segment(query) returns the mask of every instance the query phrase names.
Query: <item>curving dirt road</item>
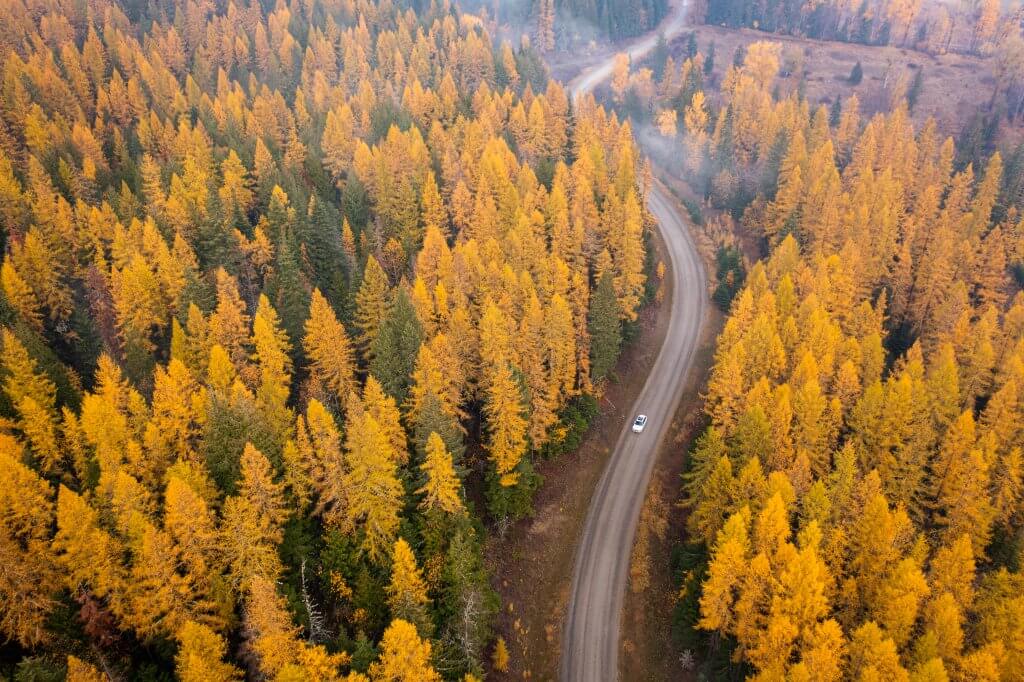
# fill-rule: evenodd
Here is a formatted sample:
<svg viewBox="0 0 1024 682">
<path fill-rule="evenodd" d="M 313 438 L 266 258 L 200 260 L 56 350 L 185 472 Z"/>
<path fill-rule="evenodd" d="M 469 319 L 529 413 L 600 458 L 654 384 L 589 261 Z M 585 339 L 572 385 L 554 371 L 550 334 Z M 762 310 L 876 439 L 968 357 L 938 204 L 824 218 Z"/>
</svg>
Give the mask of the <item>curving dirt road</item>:
<svg viewBox="0 0 1024 682">
<path fill-rule="evenodd" d="M 631 423 L 626 423 L 591 501 L 582 536 L 577 547 L 572 589 L 563 633 L 560 677 L 565 682 L 593 682 L 617 679 L 620 642 L 620 621 L 636 527 L 659 446 L 677 408 L 698 345 L 707 297 L 705 270 L 681 214 L 656 182 L 649 192 L 648 207 L 657 220 L 671 261 L 672 291 L 669 326 L 658 356 L 632 411 L 649 415 L 648 426 L 642 434 L 631 433 Z M 579 75 L 568 84 L 573 99 L 587 93 L 612 73 L 613 56 Z M 659 29 L 669 39 L 685 24 L 686 0 L 681 1 Z M 656 45 L 657 34 L 650 34 L 630 46 L 628 52 L 635 61 Z"/>
</svg>

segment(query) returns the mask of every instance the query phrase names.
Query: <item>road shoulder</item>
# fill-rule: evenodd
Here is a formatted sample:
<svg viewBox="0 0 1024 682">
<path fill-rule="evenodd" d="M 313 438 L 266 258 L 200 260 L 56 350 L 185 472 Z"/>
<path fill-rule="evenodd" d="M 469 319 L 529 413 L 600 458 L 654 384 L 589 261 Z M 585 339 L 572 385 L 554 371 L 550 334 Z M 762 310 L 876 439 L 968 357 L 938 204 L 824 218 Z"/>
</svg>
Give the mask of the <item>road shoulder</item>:
<svg viewBox="0 0 1024 682">
<path fill-rule="evenodd" d="M 500 593 L 505 607 L 498 622 L 498 632 L 506 640 L 511 656 L 509 671 L 503 674 L 493 672 L 487 679 L 503 680 L 522 679 L 557 680 L 564 618 L 571 590 L 576 552 L 592 497 L 625 422 L 635 417 L 630 412 L 658 355 L 668 327 L 673 295 L 670 285 L 673 275 L 660 234 L 655 230 L 652 241 L 656 261 L 664 258 L 666 265 L 664 298 L 659 302 L 653 301 L 642 310 L 639 321 L 640 333 L 624 350 L 616 368 L 617 381 L 609 384 L 600 402 L 600 411 L 580 448 L 555 460 L 535 463 L 545 480 L 534 501 L 535 515 L 513 525 L 503 538 L 491 537 L 484 552 L 494 576 L 494 587 Z"/>
</svg>

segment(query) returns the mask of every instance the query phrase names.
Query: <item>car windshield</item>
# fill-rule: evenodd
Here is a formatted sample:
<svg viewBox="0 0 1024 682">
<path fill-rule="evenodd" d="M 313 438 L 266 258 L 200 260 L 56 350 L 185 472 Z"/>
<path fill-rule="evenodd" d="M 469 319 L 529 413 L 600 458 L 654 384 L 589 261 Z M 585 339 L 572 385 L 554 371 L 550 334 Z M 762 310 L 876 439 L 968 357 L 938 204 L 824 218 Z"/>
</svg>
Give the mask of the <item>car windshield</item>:
<svg viewBox="0 0 1024 682">
<path fill-rule="evenodd" d="M 640 424 L 644 423 L 645 419 L 644 417 L 640 416 L 641 417 L 637 417 L 635 421 L 636 424 Z"/>
</svg>

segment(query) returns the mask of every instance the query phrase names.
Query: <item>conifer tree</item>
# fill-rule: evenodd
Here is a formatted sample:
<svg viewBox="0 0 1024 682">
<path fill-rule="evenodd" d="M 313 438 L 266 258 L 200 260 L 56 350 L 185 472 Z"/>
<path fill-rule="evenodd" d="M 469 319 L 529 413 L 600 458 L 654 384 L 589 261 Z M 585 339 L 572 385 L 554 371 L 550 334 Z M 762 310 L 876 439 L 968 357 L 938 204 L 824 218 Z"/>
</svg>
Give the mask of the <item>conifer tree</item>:
<svg viewBox="0 0 1024 682">
<path fill-rule="evenodd" d="M 519 479 L 516 468 L 526 451 L 526 421 L 523 416 L 523 412 L 519 389 L 511 370 L 507 365 L 497 367 L 488 390 L 485 411 L 488 417 L 489 443 L 490 456 L 501 485 L 506 487 L 516 485 Z"/>
<path fill-rule="evenodd" d="M 219 345 L 226 350 L 237 371 L 248 380 L 251 376 L 247 368 L 249 357 L 248 349 L 250 320 L 244 303 L 239 295 L 237 282 L 223 269 L 218 269 L 217 274 L 217 305 L 209 321 L 210 343 Z"/>
<path fill-rule="evenodd" d="M 311 297 L 309 320 L 305 322 L 305 335 L 303 341 L 303 348 L 311 366 L 311 371 L 330 393 L 339 406 L 343 406 L 356 386 L 354 362 L 351 344 L 344 328 L 319 290 L 315 289 Z"/>
<path fill-rule="evenodd" d="M 381 424 L 367 411 L 350 419 L 346 434 L 344 487 L 347 493 L 346 517 L 348 525 L 361 530 L 361 547 L 372 561 L 378 561 L 385 555 L 397 532 L 403 495 L 402 487 L 396 475 L 396 452 Z"/>
<path fill-rule="evenodd" d="M 409 384 L 423 336 L 423 331 L 407 292 L 401 287 L 396 293 L 386 316 L 380 324 L 376 337 L 370 347 L 370 356 L 369 371 L 381 384 L 387 393 L 395 399 L 398 404 L 404 404 L 408 396 Z"/>
<path fill-rule="evenodd" d="M 379 660 L 371 665 L 369 670 L 370 678 L 374 682 L 402 682 L 420 679 L 424 682 L 438 682 L 442 679 L 430 663 L 431 647 L 430 641 L 421 639 L 417 634 L 415 626 L 401 619 L 394 619 L 385 631 L 381 643 L 381 655 Z"/>
<path fill-rule="evenodd" d="M 297 421 L 295 447 L 285 449 L 285 461 L 286 475 L 293 495 L 303 501 L 308 500 L 308 492 L 315 492 L 317 499 L 315 511 L 323 516 L 328 523 L 336 524 L 343 518 L 346 494 L 343 482 L 344 470 L 341 446 L 341 436 L 333 419 L 322 403 L 314 399 L 309 402 L 305 417 L 300 416 Z"/>
<path fill-rule="evenodd" d="M 57 530 L 52 543 L 58 561 L 64 570 L 65 585 L 70 589 L 78 589 L 84 586 L 97 598 L 107 598 L 112 611 L 116 614 L 124 613 L 126 606 L 123 589 L 126 576 L 120 558 L 124 550 L 122 543 L 99 524 L 99 515 L 82 497 L 62 485 L 58 491 L 56 514 Z"/>
<path fill-rule="evenodd" d="M 372 347 L 380 327 L 387 313 L 389 302 L 389 285 L 387 276 L 376 259 L 371 255 L 367 259 L 361 285 L 355 297 L 356 306 L 354 323 L 357 330 L 356 344 L 365 363 L 369 363 L 373 358 Z"/>
<path fill-rule="evenodd" d="M 605 272 L 601 278 L 593 295 L 588 316 L 588 329 L 591 340 L 591 378 L 596 382 L 607 377 L 614 367 L 617 360 L 622 340 L 621 331 L 620 313 L 614 291 L 611 273 Z"/>
<path fill-rule="evenodd" d="M 393 545 L 391 578 L 387 588 L 388 602 L 392 618 L 405 620 L 415 625 L 420 636 L 425 638 L 430 636 L 433 631 L 433 626 L 428 609 L 429 603 L 426 587 L 412 550 L 404 539 L 400 538 Z"/>
<path fill-rule="evenodd" d="M 238 495 L 225 499 L 221 529 L 221 543 L 230 574 L 234 583 L 246 586 L 255 578 L 275 580 L 282 569 L 277 548 L 283 537 L 283 527 L 288 515 L 283 496 L 282 485 L 273 481 L 271 467 L 266 457 L 250 444 L 247 444 L 241 460 L 241 480 Z"/>
<path fill-rule="evenodd" d="M 427 510 L 439 509 L 449 514 L 460 514 L 464 509 L 460 494 L 461 484 L 453 466 L 452 459 L 441 437 L 435 432 L 431 432 L 426 443 L 425 454 L 421 468 L 425 480 L 422 487 L 416 491 L 422 496 L 420 507 Z"/>
<path fill-rule="evenodd" d="M 279 443 L 283 443 L 289 436 L 294 417 L 287 403 L 290 393 L 290 383 L 292 364 L 290 355 L 291 345 L 285 332 L 281 327 L 277 314 L 267 298 L 261 295 L 256 313 L 253 319 L 253 330 L 252 343 L 255 350 L 254 357 L 259 371 L 259 382 L 256 394 L 257 403 L 262 417 L 270 432 L 275 435 Z"/>
<path fill-rule="evenodd" d="M 2 363 L 6 374 L 3 385 L 5 394 L 12 405 L 19 406 L 25 398 L 30 398 L 37 408 L 49 412 L 55 411 L 56 387 L 49 377 L 39 371 L 37 362 L 11 330 L 5 328 L 2 333 L 3 347 Z"/>
<path fill-rule="evenodd" d="M 176 636 L 180 644 L 175 660 L 176 665 L 175 674 L 184 682 L 226 682 L 242 678 L 242 671 L 230 664 L 223 661 L 228 646 L 223 638 L 206 626 L 193 622 L 187 622 L 179 631 Z"/>
<path fill-rule="evenodd" d="M 258 575 L 252 581 L 248 589 L 244 617 L 246 633 L 249 640 L 248 645 L 256 656 L 260 671 L 269 676 L 275 676 L 296 660 L 300 644 L 297 637 L 299 629 L 292 624 L 284 599 L 278 594 L 273 580 Z"/>
<path fill-rule="evenodd" d="M 19 642 L 22 646 L 30 647 L 47 640 L 49 636 L 44 623 L 55 604 L 54 597 L 61 583 L 54 555 L 49 546 L 49 529 L 55 517 L 52 491 L 43 479 L 21 462 L 22 448 L 11 436 L 5 435 L 0 437 L 0 519 L 3 525 L 0 534 L 0 547 L 7 563 L 0 585 L 0 627 L 6 638 Z"/>
</svg>

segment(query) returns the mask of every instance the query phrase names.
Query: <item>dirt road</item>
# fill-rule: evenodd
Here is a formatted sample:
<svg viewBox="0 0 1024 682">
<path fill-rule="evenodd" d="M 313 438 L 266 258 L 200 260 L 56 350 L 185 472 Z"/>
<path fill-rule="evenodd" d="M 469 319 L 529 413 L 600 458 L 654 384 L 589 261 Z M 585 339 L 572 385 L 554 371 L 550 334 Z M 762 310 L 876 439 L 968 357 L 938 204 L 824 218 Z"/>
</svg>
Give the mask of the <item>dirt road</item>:
<svg viewBox="0 0 1024 682">
<path fill-rule="evenodd" d="M 662 347 L 632 413 L 648 415 L 648 425 L 642 434 L 632 434 L 630 422 L 625 424 L 593 498 L 577 549 L 573 583 L 563 634 L 560 677 L 565 682 L 593 682 L 617 679 L 621 616 L 633 542 L 641 508 L 659 446 L 675 412 L 698 345 L 707 298 L 704 267 L 689 234 L 684 218 L 656 182 L 649 193 L 648 206 L 657 220 L 671 260 L 672 291 L 669 327 Z M 570 94 L 575 98 L 588 92 L 612 73 L 613 57 L 582 73 L 570 83 Z M 658 29 L 669 39 L 684 26 L 687 2 L 681 1 Z M 627 49 L 634 61 L 650 51 L 657 42 L 657 33 L 639 39 Z"/>
</svg>

